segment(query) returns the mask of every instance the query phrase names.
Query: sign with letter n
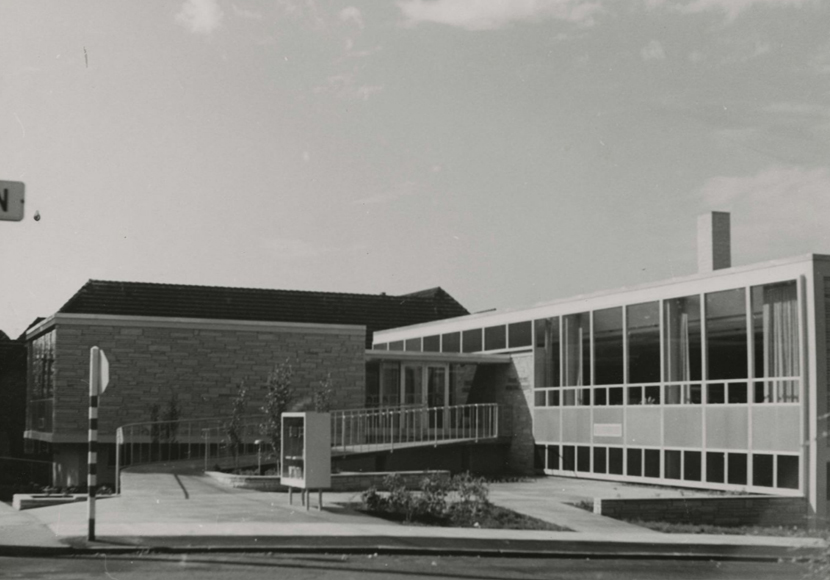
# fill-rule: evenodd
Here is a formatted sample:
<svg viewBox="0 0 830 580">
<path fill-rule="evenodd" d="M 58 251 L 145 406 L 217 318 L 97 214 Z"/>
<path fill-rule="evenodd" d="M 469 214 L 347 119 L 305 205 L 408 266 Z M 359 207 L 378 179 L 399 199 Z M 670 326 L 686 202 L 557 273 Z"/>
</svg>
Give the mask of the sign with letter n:
<svg viewBox="0 0 830 580">
<path fill-rule="evenodd" d="M 0 220 L 9 221 L 19 221 L 23 220 L 24 214 L 24 192 L 25 186 L 23 182 L 7 181 L 0 181 Z"/>
</svg>

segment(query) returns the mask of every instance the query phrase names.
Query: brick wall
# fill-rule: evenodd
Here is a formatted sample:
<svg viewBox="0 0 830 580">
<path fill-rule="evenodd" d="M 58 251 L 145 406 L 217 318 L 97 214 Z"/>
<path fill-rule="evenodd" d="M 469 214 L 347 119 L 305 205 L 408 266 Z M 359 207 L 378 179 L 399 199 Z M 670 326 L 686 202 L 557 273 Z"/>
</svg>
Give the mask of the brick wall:
<svg viewBox="0 0 830 580">
<path fill-rule="evenodd" d="M 710 497 L 622 499 L 596 499 L 594 503 L 594 512 L 608 517 L 627 520 L 660 521 L 675 523 L 706 524 L 725 526 L 755 525 L 770 526 L 807 526 L 807 499 L 798 497 L 742 496 L 717 496 Z"/>
<path fill-rule="evenodd" d="M 289 360 L 294 369 L 294 383 L 300 401 L 309 399 L 312 390 L 330 372 L 335 390 L 333 408 L 363 407 L 365 373 L 364 360 L 364 337 L 362 327 L 332 329 L 286 325 L 262 326 L 227 325 L 226 329 L 216 324 L 123 325 L 116 322 L 91 325 L 58 321 L 56 334 L 55 441 L 85 441 L 87 436 L 88 372 L 89 348 L 97 345 L 104 350 L 110 362 L 110 384 L 99 404 L 99 435 L 103 441 L 113 437 L 116 427 L 127 423 L 150 421 L 150 407 L 157 402 L 163 411 L 172 394 L 176 393 L 180 403 L 182 420 L 227 416 L 236 385 L 244 380 L 251 394 L 248 413 L 255 415 L 262 404 L 266 377 L 275 364 Z"/>
</svg>

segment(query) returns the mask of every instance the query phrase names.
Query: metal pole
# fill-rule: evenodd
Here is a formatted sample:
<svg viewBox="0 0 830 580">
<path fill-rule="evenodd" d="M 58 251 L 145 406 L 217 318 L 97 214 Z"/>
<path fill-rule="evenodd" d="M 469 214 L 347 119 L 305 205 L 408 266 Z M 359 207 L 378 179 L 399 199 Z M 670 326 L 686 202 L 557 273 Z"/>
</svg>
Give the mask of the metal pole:
<svg viewBox="0 0 830 580">
<path fill-rule="evenodd" d="M 116 432 L 116 445 L 115 449 L 116 453 L 115 482 L 115 493 L 117 496 L 120 492 L 120 475 L 121 453 L 121 447 L 123 439 L 123 434 L 122 427 L 119 427 Z"/>
<path fill-rule="evenodd" d="M 100 373 L 100 352 L 98 347 L 91 347 L 90 352 L 89 406 L 88 458 L 88 475 L 87 479 L 88 491 L 88 541 L 95 541 L 95 496 L 97 484 L 97 458 L 98 400 Z"/>
</svg>

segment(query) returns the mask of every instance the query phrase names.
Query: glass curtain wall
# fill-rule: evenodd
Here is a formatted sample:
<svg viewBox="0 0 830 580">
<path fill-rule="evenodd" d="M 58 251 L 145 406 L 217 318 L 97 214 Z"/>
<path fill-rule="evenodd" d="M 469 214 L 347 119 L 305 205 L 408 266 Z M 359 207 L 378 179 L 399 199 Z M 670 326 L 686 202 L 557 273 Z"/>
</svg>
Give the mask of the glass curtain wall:
<svg viewBox="0 0 830 580">
<path fill-rule="evenodd" d="M 27 415 L 26 430 L 52 432 L 52 417 L 55 380 L 55 334 L 53 330 L 33 340 L 29 346 L 29 369 Z"/>
</svg>

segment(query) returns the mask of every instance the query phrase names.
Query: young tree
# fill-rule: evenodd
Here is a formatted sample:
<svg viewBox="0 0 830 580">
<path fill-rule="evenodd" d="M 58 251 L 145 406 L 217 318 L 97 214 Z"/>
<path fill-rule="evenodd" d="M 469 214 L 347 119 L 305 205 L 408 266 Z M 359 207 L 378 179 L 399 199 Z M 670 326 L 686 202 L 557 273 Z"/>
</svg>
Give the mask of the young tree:
<svg viewBox="0 0 830 580">
<path fill-rule="evenodd" d="M 313 392 L 313 407 L 315 412 L 329 412 L 331 409 L 334 390 L 333 384 L 330 373 L 328 373 L 325 379 L 319 382 L 319 387 Z"/>
<path fill-rule="evenodd" d="M 160 426 L 159 422 L 160 418 L 160 405 L 157 403 L 153 403 L 150 408 L 150 417 L 149 434 L 151 439 L 151 443 L 158 443 L 160 438 Z"/>
<path fill-rule="evenodd" d="M 163 431 L 164 439 L 169 443 L 175 443 L 177 436 L 179 426 L 178 422 L 181 416 L 181 409 L 177 393 L 173 392 L 168 401 L 162 420 L 164 421 L 163 426 Z"/>
<path fill-rule="evenodd" d="M 265 404 L 260 408 L 264 415 L 263 419 L 259 426 L 261 435 L 268 440 L 275 456 L 279 458 L 281 438 L 281 414 L 287 412 L 295 396 L 294 388 L 292 384 L 293 378 L 293 368 L 287 359 L 285 362 L 277 365 L 269 372 L 266 382 Z"/>
<path fill-rule="evenodd" d="M 243 428 L 242 421 L 248 402 L 248 391 L 243 380 L 236 386 L 236 393 L 231 403 L 232 417 L 225 425 L 225 429 L 234 463 L 235 467 L 238 467 L 238 458 L 243 441 Z"/>
</svg>

